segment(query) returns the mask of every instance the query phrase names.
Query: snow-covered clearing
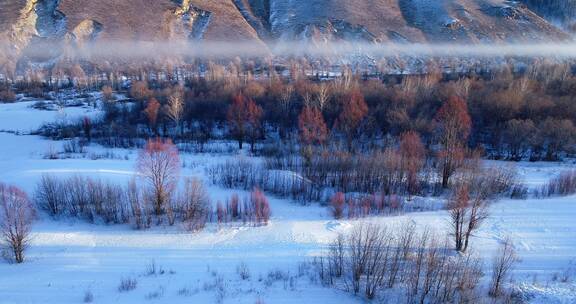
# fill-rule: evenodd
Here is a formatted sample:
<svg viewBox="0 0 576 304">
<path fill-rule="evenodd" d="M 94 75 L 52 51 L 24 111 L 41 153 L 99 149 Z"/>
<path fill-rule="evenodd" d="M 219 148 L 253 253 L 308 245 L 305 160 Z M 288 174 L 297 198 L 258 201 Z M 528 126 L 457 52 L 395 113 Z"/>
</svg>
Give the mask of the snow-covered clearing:
<svg viewBox="0 0 576 304">
<path fill-rule="evenodd" d="M 264 227 L 249 227 L 229 225 L 222 227 L 211 224 L 202 232 L 190 234 L 177 227 L 156 227 L 147 231 L 136 231 L 126 225 L 107 226 L 86 224 L 80 221 L 65 219 L 55 221 L 42 215 L 34 225 L 32 242 L 25 264 L 17 265 L 0 262 L 0 303 L 81 303 L 87 290 L 93 294 L 95 303 L 142 303 L 147 301 L 163 303 L 212 303 L 223 299 L 223 303 L 255 303 L 259 298 L 266 303 L 350 303 L 363 301 L 346 293 L 325 288 L 310 280 L 301 262 L 310 261 L 340 233 L 348 231 L 360 222 L 346 220 L 336 221 L 331 218 L 327 209 L 316 204 L 304 206 L 284 199 L 271 198 L 272 217 L 270 224 Z M 562 283 L 551 279 L 570 267 L 576 267 L 576 197 L 539 200 L 502 200 L 492 206 L 491 216 L 473 240 L 473 250 L 485 259 L 486 269 L 501 240 L 508 236 L 512 237 L 522 260 L 515 269 L 514 277 L 520 287 L 534 296 L 532 303 L 576 303 L 576 285 L 572 282 Z M 54 160 L 44 159 L 47 149 L 61 150 L 62 142 L 52 142 L 32 135 L 17 135 L 13 132 L 27 133 L 45 121 L 96 114 L 91 108 L 67 108 L 59 112 L 29 109 L 30 103 L 0 104 L 0 156 L 0 181 L 17 185 L 32 193 L 36 182 L 44 172 L 62 176 L 83 174 L 126 183 L 133 175 L 136 151 L 117 149 L 107 151 L 121 157 L 112 159 L 75 158 Z M 414 220 L 420 229 L 431 229 L 441 233 L 448 224 L 446 211 L 434 211 L 368 219 L 375 222 L 394 225 Z M 520 163 L 518 168 L 527 185 L 533 188 L 543 184 L 569 164 Z M 236 156 L 232 155 L 186 154 L 181 157 L 189 165 L 182 169 L 182 175 L 206 179 L 204 170 L 207 165 Z M 242 191 L 227 190 L 207 184 L 211 200 L 224 200 L 233 193 L 246 194 Z M 135 278 L 138 286 L 133 291 L 119 292 L 118 287 L 122 278 Z M 241 280 L 236 267 L 245 262 L 251 275 L 249 279 Z M 98 146 L 90 146 L 87 153 L 102 153 L 108 150 Z M 151 263 L 156 265 L 155 275 L 148 270 Z M 503 165 L 496 161 L 491 165 Z"/>
</svg>

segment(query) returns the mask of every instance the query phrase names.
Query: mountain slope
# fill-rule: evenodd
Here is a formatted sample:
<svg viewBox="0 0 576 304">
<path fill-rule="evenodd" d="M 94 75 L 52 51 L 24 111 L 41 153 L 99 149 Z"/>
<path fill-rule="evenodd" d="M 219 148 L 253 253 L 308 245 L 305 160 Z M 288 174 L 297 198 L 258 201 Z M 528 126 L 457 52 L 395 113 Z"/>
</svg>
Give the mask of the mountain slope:
<svg viewBox="0 0 576 304">
<path fill-rule="evenodd" d="M 116 0 L 2 0 L 0 4 L 0 33 L 17 32 L 28 11 L 40 16 L 26 24 L 40 31 L 56 21 L 47 19 L 61 18 L 68 32 L 73 32 L 76 27 L 86 21 L 92 21 L 102 26 L 97 37 L 121 39 L 156 40 L 169 38 L 175 23 L 185 24 L 189 28 L 196 25 L 199 11 L 207 14 L 208 18 L 204 21 L 201 39 L 231 41 L 240 40 L 300 39 L 304 38 L 323 39 L 358 39 L 374 41 L 411 41 L 416 42 L 439 41 L 481 42 L 500 41 L 543 41 L 565 39 L 567 35 L 524 6 L 505 0 L 317 0 L 161 0 L 154 1 L 140 0 L 127 1 Z M 541 11 L 557 11 L 558 6 L 535 6 L 536 0 L 523 0 Z"/>
<path fill-rule="evenodd" d="M 251 0 L 98 0 L 1 0 L 0 6 L 0 48 L 5 48 L 0 56 L 0 61 L 6 61 L 5 56 L 13 61 L 24 56 L 33 59 L 27 51 L 44 41 L 77 44 L 97 40 L 187 40 L 246 41 L 262 45 L 279 40 L 291 40 L 319 42 L 343 40 L 373 42 L 450 42 L 469 43 L 558 41 L 567 39 L 571 36 L 533 12 L 530 7 L 547 16 L 565 6 L 537 5 L 537 0 L 524 0 L 529 6 L 519 4 L 515 1 L 497 0 Z M 59 48 L 54 48 L 42 56 L 41 61 L 49 61 L 62 52 Z M 560 0 L 569 3 L 573 0 Z"/>
<path fill-rule="evenodd" d="M 527 5 L 527 7 L 554 23 L 559 25 L 573 32 L 576 32 L 576 0 L 556 0 L 552 1 L 548 0 L 520 0 Z"/>
<path fill-rule="evenodd" d="M 72 29 L 84 19 L 93 19 L 104 25 L 102 34 L 103 38 L 136 39 L 145 40 L 164 39 L 168 37 L 170 23 L 178 18 L 178 14 L 193 9 L 209 12 L 211 16 L 203 38 L 217 40 L 243 40 L 258 39 L 255 31 L 244 19 L 231 0 L 192 0 L 181 3 L 168 0 L 158 0 L 154 1 L 140 0 L 123 1 L 119 0 L 101 0 L 97 1 L 73 0 L 61 0 L 59 8 L 68 18 L 68 28 Z"/>
<path fill-rule="evenodd" d="M 538 41 L 556 40 L 566 38 L 565 34 L 525 7 L 503 0 L 366 0 L 362 1 L 332 0 L 307 1 L 303 0 L 270 0 L 270 21 L 272 34 L 278 37 L 291 39 L 301 37 L 311 36 L 310 33 L 323 33 L 326 39 L 332 35 L 345 36 L 338 32 L 343 30 L 350 34 L 364 30 L 368 32 L 374 41 L 404 40 L 415 42 L 448 42 Z"/>
</svg>

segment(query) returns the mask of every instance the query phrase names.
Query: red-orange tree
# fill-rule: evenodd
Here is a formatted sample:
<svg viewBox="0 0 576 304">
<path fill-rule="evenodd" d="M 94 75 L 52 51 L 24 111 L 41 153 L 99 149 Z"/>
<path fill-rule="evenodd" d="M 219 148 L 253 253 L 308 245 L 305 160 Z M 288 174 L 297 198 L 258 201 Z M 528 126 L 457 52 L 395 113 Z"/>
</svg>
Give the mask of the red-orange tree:
<svg viewBox="0 0 576 304">
<path fill-rule="evenodd" d="M 261 121 L 263 114 L 262 108 L 255 103 L 252 99 L 247 98 L 241 94 L 237 94 L 234 98 L 231 105 L 228 107 L 227 118 L 231 134 L 238 142 L 239 148 L 241 150 L 246 137 L 250 141 L 251 151 L 254 151 L 255 142 L 261 135 L 262 128 Z"/>
<path fill-rule="evenodd" d="M 343 132 L 346 137 L 348 148 L 352 152 L 352 145 L 354 137 L 359 134 L 360 127 L 365 118 L 368 113 L 368 107 L 361 92 L 358 90 L 354 90 L 345 98 L 342 110 L 338 118 L 337 123 L 338 128 Z"/>
<path fill-rule="evenodd" d="M 328 130 L 321 112 L 317 108 L 313 107 L 306 106 L 304 108 L 299 116 L 298 124 L 300 133 L 300 141 L 305 145 L 323 144 L 327 140 Z"/>
<path fill-rule="evenodd" d="M 468 112 L 466 101 L 459 97 L 453 96 L 444 103 L 437 113 L 435 119 L 435 124 L 438 141 L 442 147 L 438 154 L 440 168 L 442 179 L 442 188 L 448 188 L 450 178 L 460 165 L 464 158 L 466 144 L 470 133 L 472 124 L 470 116 Z"/>
<path fill-rule="evenodd" d="M 418 175 L 423 166 L 425 161 L 426 151 L 424 146 L 418 133 L 413 131 L 409 131 L 402 134 L 400 140 L 399 153 L 401 157 L 401 166 L 402 170 L 406 176 L 407 184 L 407 190 L 410 195 L 416 194 L 419 190 Z"/>
<path fill-rule="evenodd" d="M 157 123 L 160 106 L 160 104 L 155 98 L 151 98 L 147 103 L 146 108 L 144 111 L 148 120 L 150 130 L 154 132 L 157 135 L 158 132 Z"/>
</svg>

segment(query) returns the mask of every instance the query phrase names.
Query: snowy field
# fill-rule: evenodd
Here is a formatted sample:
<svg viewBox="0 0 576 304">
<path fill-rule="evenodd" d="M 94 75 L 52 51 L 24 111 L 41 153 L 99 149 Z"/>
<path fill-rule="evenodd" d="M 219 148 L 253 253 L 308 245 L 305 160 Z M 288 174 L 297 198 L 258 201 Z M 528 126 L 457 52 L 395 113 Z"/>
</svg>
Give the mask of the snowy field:
<svg viewBox="0 0 576 304">
<path fill-rule="evenodd" d="M 309 262 L 340 233 L 350 231 L 358 221 L 334 221 L 326 208 L 313 204 L 306 206 L 283 199 L 271 198 L 272 219 L 266 227 L 248 227 L 229 225 L 220 228 L 211 223 L 203 232 L 190 234 L 177 227 L 158 227 L 145 231 L 136 231 L 127 225 L 93 225 L 74 220 L 55 221 L 41 214 L 33 229 L 33 239 L 24 264 L 18 265 L 0 262 L 0 303 L 81 303 L 87 291 L 93 294 L 95 303 L 256 303 L 260 300 L 265 303 L 364 303 L 360 300 L 342 291 L 325 288 L 310 279 L 308 265 L 301 263 Z M 508 236 L 512 237 L 521 260 L 514 270 L 515 284 L 532 296 L 531 303 L 576 303 L 576 284 L 572 281 L 564 283 L 552 279 L 570 269 L 576 270 L 576 196 L 541 200 L 502 200 L 492 205 L 490 217 L 472 241 L 473 250 L 484 258 L 487 270 L 491 259 L 502 240 Z M 32 194 L 37 181 L 44 172 L 64 176 L 80 174 L 126 183 L 134 174 L 136 151 L 118 149 L 110 150 L 97 146 L 89 146 L 87 154 L 109 153 L 118 156 L 113 159 L 74 158 L 53 160 L 44 159 L 48 150 L 62 151 L 63 142 L 54 142 L 27 134 L 44 122 L 100 115 L 97 111 L 87 107 L 65 108 L 59 111 L 36 110 L 30 107 L 34 102 L 0 104 L 0 181 L 19 186 Z M 241 191 L 223 189 L 209 184 L 205 175 L 205 166 L 237 156 L 232 155 L 185 154 L 180 156 L 187 165 L 180 174 L 204 179 L 212 201 L 225 199 L 233 193 L 245 194 Z M 412 220 L 421 228 L 442 232 L 449 223 L 446 210 L 373 218 L 368 220 L 395 226 Z M 521 163 L 516 166 L 526 185 L 533 189 L 542 185 L 562 170 L 575 165 L 567 163 Z M 137 288 L 129 292 L 118 292 L 120 281 L 128 278 L 137 279 Z M 250 278 L 242 280 L 236 270 L 244 262 L 250 271 Z M 490 165 L 506 165 L 493 161 Z"/>
</svg>

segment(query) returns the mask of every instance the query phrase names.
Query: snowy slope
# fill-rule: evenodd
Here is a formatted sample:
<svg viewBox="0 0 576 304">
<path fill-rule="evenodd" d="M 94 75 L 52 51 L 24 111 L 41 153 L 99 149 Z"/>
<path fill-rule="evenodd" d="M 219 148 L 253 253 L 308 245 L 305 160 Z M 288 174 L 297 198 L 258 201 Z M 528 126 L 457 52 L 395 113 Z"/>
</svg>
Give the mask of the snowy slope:
<svg viewBox="0 0 576 304">
<path fill-rule="evenodd" d="M 341 38 L 374 41 L 394 41 L 401 37 L 405 40 L 415 42 L 477 42 L 546 41 L 560 39 L 566 36 L 529 10 L 510 1 L 500 0 L 402 0 L 398 1 L 382 0 L 359 1 L 327 0 L 314 1 L 270 0 L 270 23 L 272 33 L 278 37 L 294 39 L 314 35 L 309 32 L 316 32 L 317 39 Z M 357 35 L 360 29 L 366 31 L 370 35 Z"/>
<path fill-rule="evenodd" d="M 141 303 L 148 300 L 160 303 L 254 303 L 259 299 L 267 303 L 308 303 L 312 302 L 351 303 L 362 301 L 345 293 L 324 288 L 310 280 L 308 267 L 298 265 L 313 258 L 340 233 L 348 231 L 361 222 L 331 219 L 326 208 L 317 205 L 303 206 L 283 199 L 271 198 L 272 217 L 270 225 L 263 227 L 245 227 L 232 224 L 220 227 L 212 223 L 204 231 L 194 234 L 185 233 L 176 227 L 156 227 L 148 231 L 135 231 L 126 225 L 116 226 L 92 225 L 73 220 L 54 221 L 42 215 L 33 227 L 33 239 L 26 263 L 14 266 L 0 261 L 0 303 L 80 303 L 88 290 L 96 303 Z M 575 303 L 576 287 L 573 282 L 564 283 L 551 281 L 553 277 L 563 272 L 576 262 L 576 227 L 573 222 L 576 217 L 576 197 L 541 200 L 503 200 L 493 205 L 491 216 L 474 238 L 472 247 L 487 263 L 504 237 L 513 237 L 521 260 L 513 275 L 519 287 L 533 296 L 532 303 Z M 121 159 L 90 160 L 85 158 L 48 160 L 41 157 L 50 146 L 60 148 L 61 142 L 51 142 L 35 136 L 0 132 L 0 181 L 16 184 L 31 192 L 43 172 L 65 177 L 72 174 L 85 174 L 124 183 L 132 177 L 135 158 L 134 151 L 116 149 L 111 152 L 121 155 Z M 62 113 L 35 110 L 29 107 L 30 103 L 0 104 L 0 130 L 25 132 L 38 126 L 40 122 L 61 119 Z M 419 228 L 442 232 L 448 223 L 446 211 L 434 211 L 391 217 L 375 217 L 368 221 L 397 226 L 407 221 L 414 221 Z M 520 163 L 519 171 L 526 184 L 534 188 L 542 185 L 560 170 L 572 165 L 562 164 Z M 204 166 L 238 156 L 230 155 L 186 154 L 181 157 L 190 165 L 181 174 L 205 178 Z M 212 200 L 224 199 L 235 192 L 245 195 L 243 191 L 226 190 L 215 186 L 208 187 Z M 135 278 L 139 283 L 134 291 L 121 293 L 116 290 L 122 278 Z M 84 115 L 99 115 L 88 108 L 64 108 L 67 117 L 80 117 Z M 242 281 L 235 269 L 244 262 L 250 270 L 251 278 Z M 157 270 L 154 275 L 148 269 L 153 260 Z M 90 146 L 89 151 L 102 152 L 102 147 Z"/>
</svg>

